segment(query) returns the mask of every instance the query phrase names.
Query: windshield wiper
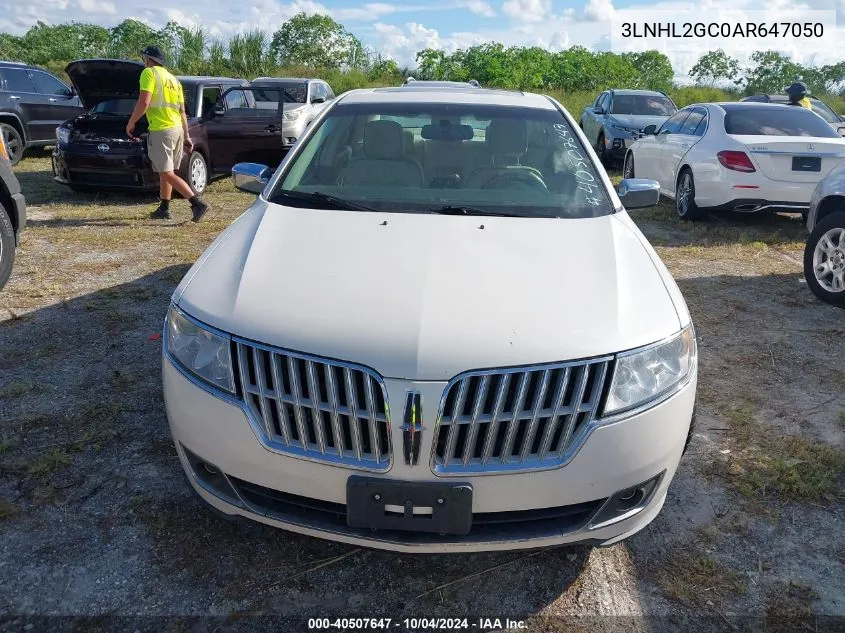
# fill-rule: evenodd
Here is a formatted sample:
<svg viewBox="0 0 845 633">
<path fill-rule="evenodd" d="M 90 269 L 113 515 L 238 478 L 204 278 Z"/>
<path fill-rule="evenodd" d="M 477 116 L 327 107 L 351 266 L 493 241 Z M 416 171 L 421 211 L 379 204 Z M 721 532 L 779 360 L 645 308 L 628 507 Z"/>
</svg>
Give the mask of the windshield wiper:
<svg viewBox="0 0 845 633">
<path fill-rule="evenodd" d="M 280 190 L 277 195 L 320 203 L 331 206 L 333 208 L 340 209 L 364 211 L 378 211 L 378 209 L 320 192 L 315 192 L 309 193 L 290 190 Z"/>
<path fill-rule="evenodd" d="M 429 213 L 447 215 L 485 216 L 512 217 L 526 217 L 522 214 L 512 213 L 501 211 L 490 211 L 462 205 L 448 205 L 439 208 L 429 209 L 425 210 Z"/>
</svg>

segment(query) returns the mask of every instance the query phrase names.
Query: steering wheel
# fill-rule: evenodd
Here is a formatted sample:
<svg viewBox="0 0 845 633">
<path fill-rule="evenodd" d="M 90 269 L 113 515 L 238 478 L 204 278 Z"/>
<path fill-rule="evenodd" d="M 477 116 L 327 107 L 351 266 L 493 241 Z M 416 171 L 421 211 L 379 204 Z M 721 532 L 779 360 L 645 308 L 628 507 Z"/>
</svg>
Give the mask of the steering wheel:
<svg viewBox="0 0 845 633">
<path fill-rule="evenodd" d="M 541 177 L 536 173 L 532 171 L 515 171 L 511 173 L 503 173 L 494 177 L 483 185 L 482 189 L 496 189 L 525 188 L 545 192 L 549 192 L 547 186 Z"/>
</svg>

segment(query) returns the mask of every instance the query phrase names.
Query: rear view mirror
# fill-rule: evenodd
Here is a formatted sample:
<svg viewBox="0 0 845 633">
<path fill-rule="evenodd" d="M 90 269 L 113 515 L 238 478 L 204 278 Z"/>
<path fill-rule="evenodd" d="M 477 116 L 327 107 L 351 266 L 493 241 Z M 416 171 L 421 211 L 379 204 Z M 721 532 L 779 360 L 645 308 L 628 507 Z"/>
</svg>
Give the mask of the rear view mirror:
<svg viewBox="0 0 845 633">
<path fill-rule="evenodd" d="M 657 131 L 657 129 L 656 125 L 652 124 L 647 126 L 642 130 L 643 134 L 648 135 L 655 135 Z"/>
<path fill-rule="evenodd" d="M 626 209 L 634 209 L 654 206 L 659 203 L 660 187 L 657 181 L 645 179 L 623 179 L 617 187 L 617 193 L 623 205 Z"/>
<path fill-rule="evenodd" d="M 422 126 L 421 137 L 426 140 L 452 141 L 456 142 L 470 140 L 474 137 L 474 130 L 470 125 L 454 124 L 438 125 L 430 124 Z"/>
<path fill-rule="evenodd" d="M 233 166 L 232 171 L 233 184 L 238 189 L 249 193 L 260 194 L 264 189 L 271 177 L 271 170 L 267 166 L 255 163 L 239 163 Z"/>
</svg>

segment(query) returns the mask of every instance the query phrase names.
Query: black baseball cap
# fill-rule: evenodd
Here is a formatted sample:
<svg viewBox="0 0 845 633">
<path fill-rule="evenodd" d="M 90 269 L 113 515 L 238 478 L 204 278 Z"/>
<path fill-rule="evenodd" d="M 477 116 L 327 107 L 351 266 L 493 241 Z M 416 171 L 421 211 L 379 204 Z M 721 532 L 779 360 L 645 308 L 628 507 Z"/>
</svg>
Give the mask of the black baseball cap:
<svg viewBox="0 0 845 633">
<path fill-rule="evenodd" d="M 165 63 L 165 59 L 161 49 L 155 46 L 151 45 L 141 50 L 139 54 L 143 57 L 146 57 L 162 65 L 166 64 Z"/>
<path fill-rule="evenodd" d="M 807 85 L 803 82 L 796 82 L 786 88 L 785 87 L 785 92 L 790 95 L 804 95 L 808 93 L 808 89 Z"/>
</svg>

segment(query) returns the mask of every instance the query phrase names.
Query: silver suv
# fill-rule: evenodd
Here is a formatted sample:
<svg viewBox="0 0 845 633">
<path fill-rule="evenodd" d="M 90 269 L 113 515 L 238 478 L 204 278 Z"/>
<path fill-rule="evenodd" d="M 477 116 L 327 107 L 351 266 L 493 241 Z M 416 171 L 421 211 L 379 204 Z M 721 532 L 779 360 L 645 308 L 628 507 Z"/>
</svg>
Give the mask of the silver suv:
<svg viewBox="0 0 845 633">
<path fill-rule="evenodd" d="M 251 84 L 259 108 L 275 109 L 278 105 L 278 92 L 261 93 L 260 87 L 282 89 L 282 98 L 285 99 L 284 106 L 282 135 L 284 148 L 289 148 L 302 136 L 309 125 L 336 96 L 327 82 L 318 79 L 261 77 L 254 80 Z"/>
</svg>

